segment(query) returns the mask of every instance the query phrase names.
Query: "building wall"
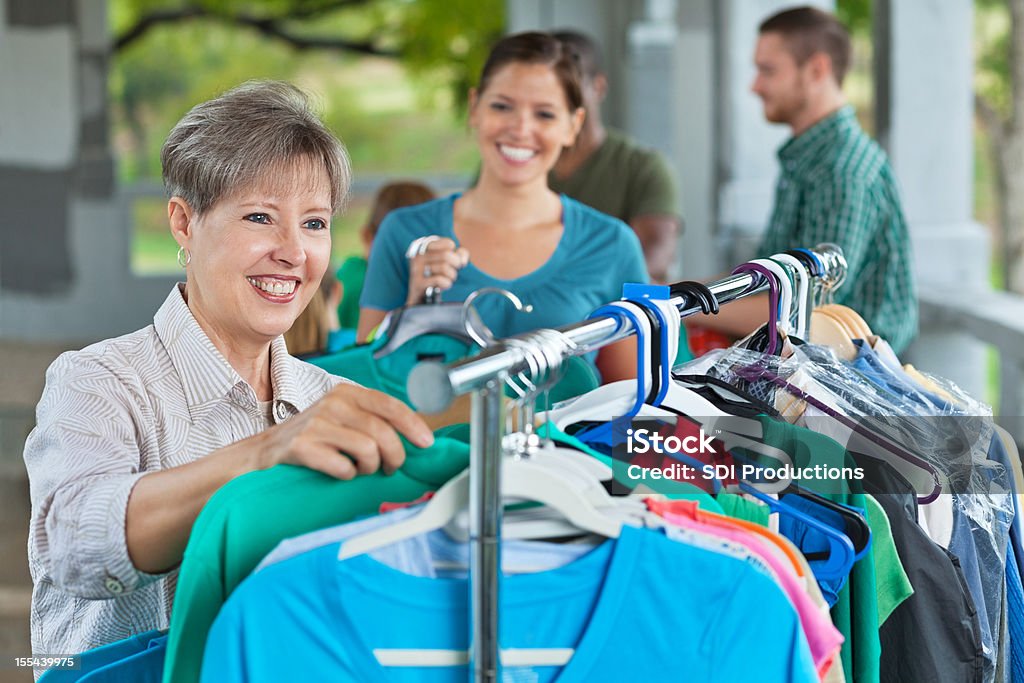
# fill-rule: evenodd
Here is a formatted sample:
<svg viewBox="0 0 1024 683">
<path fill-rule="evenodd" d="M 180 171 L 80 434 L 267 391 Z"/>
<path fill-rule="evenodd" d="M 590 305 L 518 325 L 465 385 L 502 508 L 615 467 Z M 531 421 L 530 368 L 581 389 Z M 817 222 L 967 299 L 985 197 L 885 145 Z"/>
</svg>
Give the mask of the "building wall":
<svg viewBox="0 0 1024 683">
<path fill-rule="evenodd" d="M 129 265 L 130 233 L 128 219 L 117 200 L 113 162 L 108 145 L 106 0 L 0 0 L 0 204 L 4 209 L 0 214 L 0 337 L 4 340 L 86 342 L 145 326 L 171 285 L 167 278 L 134 278 Z"/>
</svg>

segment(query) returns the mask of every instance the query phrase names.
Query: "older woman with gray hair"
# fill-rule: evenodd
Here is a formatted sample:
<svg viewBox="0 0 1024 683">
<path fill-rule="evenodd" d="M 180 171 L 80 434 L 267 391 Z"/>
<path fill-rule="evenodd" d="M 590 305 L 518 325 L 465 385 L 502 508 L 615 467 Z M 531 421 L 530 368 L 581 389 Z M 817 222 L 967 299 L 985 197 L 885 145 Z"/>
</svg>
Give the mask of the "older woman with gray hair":
<svg viewBox="0 0 1024 683">
<path fill-rule="evenodd" d="M 428 446 L 434 437 L 421 419 L 394 398 L 343 381 L 289 356 L 282 338 L 318 288 L 331 256 L 330 222 L 346 196 L 351 176 L 345 149 L 312 112 L 303 93 L 286 83 L 253 81 L 195 107 L 172 130 L 161 151 L 169 221 L 186 282 L 175 286 L 147 328 L 62 355 L 49 368 L 34 430 L 24 446 L 33 502 L 29 552 L 33 582 L 31 630 L 33 653 L 77 653 L 150 629 L 167 627 L 176 574 L 193 524 L 203 505 L 220 486 L 238 475 L 284 463 L 301 464 L 342 479 L 399 467 L 405 458 L 399 432 L 418 446 Z"/>
</svg>

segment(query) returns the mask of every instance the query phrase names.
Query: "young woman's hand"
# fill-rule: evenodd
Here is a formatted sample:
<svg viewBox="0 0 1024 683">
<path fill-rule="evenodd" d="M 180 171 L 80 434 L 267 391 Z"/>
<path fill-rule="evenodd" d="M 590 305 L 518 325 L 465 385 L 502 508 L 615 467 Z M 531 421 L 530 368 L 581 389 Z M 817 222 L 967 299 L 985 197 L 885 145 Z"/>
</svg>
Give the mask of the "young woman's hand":
<svg viewBox="0 0 1024 683">
<path fill-rule="evenodd" d="M 408 294 L 406 304 L 411 305 L 421 303 L 428 287 L 436 287 L 443 291 L 451 288 L 458 276 L 458 271 L 469 263 L 469 251 L 464 248 L 457 248 L 453 240 L 446 238 L 438 238 L 427 245 L 424 252 L 412 258 L 409 263 L 410 271 Z"/>
</svg>

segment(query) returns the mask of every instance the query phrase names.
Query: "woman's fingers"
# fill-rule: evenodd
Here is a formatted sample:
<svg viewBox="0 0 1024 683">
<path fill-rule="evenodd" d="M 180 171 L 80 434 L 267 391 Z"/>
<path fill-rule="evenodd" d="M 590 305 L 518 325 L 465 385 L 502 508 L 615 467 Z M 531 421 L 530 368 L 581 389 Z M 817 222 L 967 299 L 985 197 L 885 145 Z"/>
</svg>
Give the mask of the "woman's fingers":
<svg viewBox="0 0 1024 683">
<path fill-rule="evenodd" d="M 349 457 L 323 443 L 310 442 L 303 445 L 301 449 L 295 455 L 294 463 L 319 471 L 329 476 L 342 480 L 351 480 L 357 475 L 356 465 Z"/>
<path fill-rule="evenodd" d="M 418 303 L 428 287 L 436 287 L 442 290 L 451 289 L 458 277 L 458 271 L 469 262 L 469 252 L 464 248 L 456 248 L 455 242 L 448 238 L 439 238 L 429 243 L 425 251 L 410 261 L 409 295 L 406 303 Z"/>
<path fill-rule="evenodd" d="M 349 384 L 344 384 L 336 387 L 315 406 L 309 410 L 316 414 L 298 416 L 295 420 L 310 419 L 300 435 L 301 440 L 325 445 L 332 449 L 351 456 L 359 473 L 368 474 L 381 468 L 390 475 L 404 463 L 405 451 L 398 434 L 401 434 L 418 447 L 429 447 L 433 442 L 433 434 L 422 418 L 400 401 L 380 392 Z"/>
</svg>

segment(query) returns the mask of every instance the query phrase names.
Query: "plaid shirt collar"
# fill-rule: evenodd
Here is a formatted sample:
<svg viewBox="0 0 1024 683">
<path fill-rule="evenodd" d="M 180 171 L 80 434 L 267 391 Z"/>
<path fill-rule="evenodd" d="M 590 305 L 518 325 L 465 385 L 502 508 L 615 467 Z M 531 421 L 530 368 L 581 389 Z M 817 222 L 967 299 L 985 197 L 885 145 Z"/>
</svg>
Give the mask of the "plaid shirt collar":
<svg viewBox="0 0 1024 683">
<path fill-rule="evenodd" d="M 792 137 L 778 149 L 777 156 L 784 169 L 789 172 L 798 172 L 810 164 L 825 151 L 835 148 L 838 140 L 860 131 L 855 112 L 851 105 L 845 105 L 818 122 L 798 136 Z"/>
</svg>

